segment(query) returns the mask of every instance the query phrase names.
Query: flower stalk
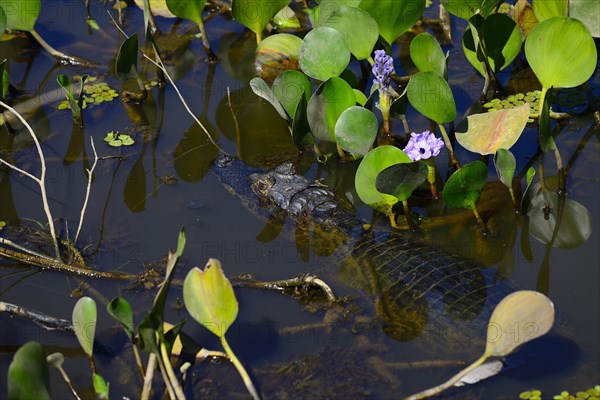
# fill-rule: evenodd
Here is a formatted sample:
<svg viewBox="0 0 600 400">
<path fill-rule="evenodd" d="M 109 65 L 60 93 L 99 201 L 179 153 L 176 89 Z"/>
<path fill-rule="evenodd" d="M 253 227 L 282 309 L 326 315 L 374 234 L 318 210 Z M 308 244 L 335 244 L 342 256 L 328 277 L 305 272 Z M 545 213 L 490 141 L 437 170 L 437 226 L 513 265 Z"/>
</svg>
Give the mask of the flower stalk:
<svg viewBox="0 0 600 400">
<path fill-rule="evenodd" d="M 377 50 L 375 53 L 375 58 L 372 70 L 375 77 L 374 82 L 378 89 L 379 93 L 379 103 L 378 107 L 382 113 L 383 121 L 383 129 L 386 137 L 391 138 L 391 115 L 390 110 L 393 99 L 390 86 L 391 84 L 391 76 L 394 72 L 393 60 L 392 57 L 388 56 L 384 50 Z"/>
</svg>

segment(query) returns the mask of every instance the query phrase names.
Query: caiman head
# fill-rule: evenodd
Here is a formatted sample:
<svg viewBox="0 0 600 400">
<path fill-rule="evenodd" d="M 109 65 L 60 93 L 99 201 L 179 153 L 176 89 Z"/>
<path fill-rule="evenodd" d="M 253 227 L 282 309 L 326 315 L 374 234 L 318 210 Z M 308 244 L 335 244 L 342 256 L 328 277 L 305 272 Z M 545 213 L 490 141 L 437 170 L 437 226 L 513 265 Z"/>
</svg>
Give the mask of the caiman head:
<svg viewBox="0 0 600 400">
<path fill-rule="evenodd" d="M 273 205 L 279 209 L 294 214 L 309 214 L 314 211 L 319 212 L 329 211 L 337 207 L 334 193 L 316 182 L 312 182 L 303 176 L 295 173 L 293 165 L 288 162 L 280 165 L 272 171 L 261 173 L 250 174 L 251 190 L 263 201 Z"/>
</svg>

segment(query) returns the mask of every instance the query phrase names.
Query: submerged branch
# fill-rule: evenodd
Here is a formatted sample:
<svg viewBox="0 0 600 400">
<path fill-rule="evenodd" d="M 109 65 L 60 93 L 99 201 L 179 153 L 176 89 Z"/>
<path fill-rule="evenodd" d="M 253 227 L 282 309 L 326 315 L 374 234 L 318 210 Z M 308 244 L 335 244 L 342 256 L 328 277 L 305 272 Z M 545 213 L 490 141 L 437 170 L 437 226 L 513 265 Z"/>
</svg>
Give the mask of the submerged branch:
<svg viewBox="0 0 600 400">
<path fill-rule="evenodd" d="M 98 64 L 91 61 L 86 60 L 79 57 L 73 56 L 68 55 L 55 49 L 42 38 L 34 29 L 28 32 L 51 56 L 57 59 L 64 64 L 68 64 L 76 66 L 95 67 L 99 66 Z"/>
<path fill-rule="evenodd" d="M 317 276 L 308 274 L 306 275 L 302 275 L 289 279 L 273 281 L 239 281 L 235 282 L 235 286 L 281 291 L 285 291 L 287 289 L 308 286 L 316 286 L 322 290 L 326 295 L 330 302 L 334 303 L 338 301 L 336 296 L 330 286 Z"/>
<path fill-rule="evenodd" d="M 35 310 L 31 310 L 13 304 L 0 301 L 0 312 L 4 312 L 13 315 L 29 319 L 41 327 L 47 330 L 61 330 L 73 332 L 73 328 L 71 321 L 47 315 L 41 312 Z"/>
<path fill-rule="evenodd" d="M 133 274 L 100 271 L 69 265 L 57 259 L 53 259 L 45 256 L 36 255 L 29 253 L 27 254 L 0 246 L 0 255 L 10 259 L 30 265 L 39 267 L 43 269 L 55 271 L 86 278 L 120 280 L 133 280 L 139 277 Z"/>
</svg>

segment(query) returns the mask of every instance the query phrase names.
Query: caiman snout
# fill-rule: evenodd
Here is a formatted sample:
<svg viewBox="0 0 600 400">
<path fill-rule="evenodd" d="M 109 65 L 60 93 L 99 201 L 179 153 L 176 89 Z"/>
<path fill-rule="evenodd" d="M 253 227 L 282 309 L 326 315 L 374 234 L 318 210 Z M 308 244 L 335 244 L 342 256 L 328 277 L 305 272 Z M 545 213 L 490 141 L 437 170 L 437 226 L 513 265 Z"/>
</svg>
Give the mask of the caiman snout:
<svg viewBox="0 0 600 400">
<path fill-rule="evenodd" d="M 233 163 L 234 159 L 232 156 L 221 154 L 223 155 L 220 155 L 215 159 L 214 164 L 217 168 L 224 168 L 229 166 Z"/>
</svg>

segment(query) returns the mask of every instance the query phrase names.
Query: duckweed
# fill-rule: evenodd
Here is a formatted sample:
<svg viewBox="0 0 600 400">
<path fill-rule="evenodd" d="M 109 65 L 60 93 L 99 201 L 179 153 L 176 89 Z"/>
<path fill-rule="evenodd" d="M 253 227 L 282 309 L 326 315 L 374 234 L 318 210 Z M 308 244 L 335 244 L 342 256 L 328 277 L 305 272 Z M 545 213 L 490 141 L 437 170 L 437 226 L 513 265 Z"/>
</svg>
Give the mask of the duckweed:
<svg viewBox="0 0 600 400">
<path fill-rule="evenodd" d="M 104 102 L 110 102 L 119 96 L 116 90 L 110 87 L 107 83 L 103 82 L 92 84 L 88 84 L 97 81 L 97 77 L 88 77 L 83 89 L 83 99 L 82 108 L 84 109 L 90 106 L 98 105 Z M 62 110 L 70 109 L 69 102 L 65 99 L 58 104 L 57 109 Z M 74 81 L 81 81 L 81 76 L 75 75 L 73 78 Z"/>
<path fill-rule="evenodd" d="M 600 400 L 600 385 L 596 385 L 596 386 L 585 391 L 580 391 L 575 394 L 571 394 L 567 391 L 563 391 L 559 394 L 553 396 L 552 399 L 555 400 Z M 519 399 L 526 400 L 542 400 L 542 391 L 535 389 L 531 390 L 525 391 L 519 394 Z"/>
<path fill-rule="evenodd" d="M 536 91 L 511 95 L 504 99 L 494 99 L 482 105 L 490 112 L 497 111 L 503 109 L 510 109 L 525 104 L 525 102 L 529 103 L 531 114 L 537 114 L 539 104 L 539 100 L 541 96 L 541 91 L 537 90 Z M 535 120 L 531 118 L 527 121 L 530 123 Z"/>
<path fill-rule="evenodd" d="M 130 135 L 118 132 L 111 131 L 105 136 L 104 141 L 108 143 L 108 145 L 114 147 L 129 146 L 134 145 L 135 141 Z"/>
</svg>

